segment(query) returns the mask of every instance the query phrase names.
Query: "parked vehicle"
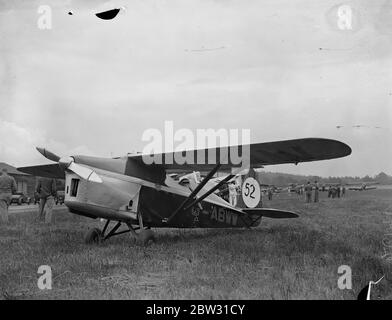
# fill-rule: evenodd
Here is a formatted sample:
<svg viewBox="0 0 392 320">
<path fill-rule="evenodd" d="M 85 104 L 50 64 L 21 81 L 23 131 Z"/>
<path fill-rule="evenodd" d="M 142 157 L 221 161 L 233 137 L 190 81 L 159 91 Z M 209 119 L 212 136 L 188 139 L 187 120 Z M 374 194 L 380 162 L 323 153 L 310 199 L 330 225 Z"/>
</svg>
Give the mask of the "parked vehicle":
<svg viewBox="0 0 392 320">
<path fill-rule="evenodd" d="M 64 202 L 65 192 L 63 191 L 57 191 L 56 201 L 56 205 L 61 204 L 65 203 Z"/>
<path fill-rule="evenodd" d="M 19 192 L 17 193 L 12 195 L 11 202 L 11 204 L 14 203 L 18 205 L 22 205 L 23 203 L 30 204 L 31 200 L 30 197 L 27 196 L 21 192 Z"/>
</svg>

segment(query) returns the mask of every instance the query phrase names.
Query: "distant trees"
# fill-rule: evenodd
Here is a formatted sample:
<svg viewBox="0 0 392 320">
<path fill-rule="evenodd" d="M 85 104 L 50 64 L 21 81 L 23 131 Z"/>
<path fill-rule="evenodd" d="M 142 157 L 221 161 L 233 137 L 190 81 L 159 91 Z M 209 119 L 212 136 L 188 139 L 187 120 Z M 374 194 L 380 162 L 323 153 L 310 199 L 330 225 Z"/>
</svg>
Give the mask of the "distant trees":
<svg viewBox="0 0 392 320">
<path fill-rule="evenodd" d="M 374 181 L 375 180 L 381 184 L 392 184 L 392 176 L 390 176 L 383 172 L 380 173 L 374 177 Z"/>
<path fill-rule="evenodd" d="M 363 177 L 359 177 L 357 176 L 353 177 L 349 176 L 339 177 L 328 177 L 310 176 L 290 174 L 259 171 L 260 172 L 256 172 L 256 176 L 258 179 L 259 183 L 264 184 L 280 186 L 286 186 L 290 184 L 303 184 L 310 180 L 312 182 L 317 181 L 322 184 L 323 183 L 355 184 L 368 183 L 370 182 L 384 184 L 392 184 L 392 177 L 387 174 L 382 172 L 373 177 L 367 175 Z"/>
</svg>

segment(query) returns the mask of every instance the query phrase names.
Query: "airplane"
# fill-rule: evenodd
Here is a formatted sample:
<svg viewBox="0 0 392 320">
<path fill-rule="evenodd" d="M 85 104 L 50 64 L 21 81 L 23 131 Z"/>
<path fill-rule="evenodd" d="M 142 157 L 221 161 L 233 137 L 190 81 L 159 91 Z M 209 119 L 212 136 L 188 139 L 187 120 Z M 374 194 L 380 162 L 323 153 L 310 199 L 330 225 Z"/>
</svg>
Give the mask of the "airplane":
<svg viewBox="0 0 392 320">
<path fill-rule="evenodd" d="M 208 159 L 203 165 L 187 162 L 180 164 L 165 159 L 175 159 L 184 152 L 172 152 L 160 153 L 162 163 L 147 164 L 140 153 L 126 155 L 122 157 L 106 158 L 78 155 L 61 157 L 44 148 L 36 148 L 46 158 L 55 163 L 17 168 L 22 172 L 36 176 L 60 179 L 65 179 L 65 196 L 64 203 L 71 213 L 96 219 L 100 218 L 106 220 L 104 227 L 89 230 L 85 238 L 85 243 L 98 243 L 129 231 L 137 243 L 143 245 L 156 240 L 155 234 L 150 228 L 251 228 L 259 225 L 262 217 L 273 218 L 297 218 L 298 214 L 290 211 L 266 208 L 236 208 L 213 193 L 236 175 L 232 173 L 213 186 L 208 183 L 219 170 L 227 172 L 237 166 L 230 161 L 222 162 L 220 156 L 228 147 L 221 147 L 186 151 L 194 154 L 196 159 L 196 154 L 213 152 L 217 155 L 214 160 Z M 351 148 L 344 143 L 335 140 L 319 138 L 305 138 L 236 146 L 242 151 L 245 146 L 249 151 L 247 158 L 250 167 L 255 167 L 269 165 L 307 162 L 345 157 L 351 154 Z M 176 170 L 192 172 L 197 171 L 208 172 L 207 176 L 192 190 L 176 181 L 168 173 Z M 126 226 L 126 229 L 119 231 L 120 226 Z M 116 224 L 109 228 L 112 221 Z M 248 196 L 255 198 L 250 192 Z"/>
<path fill-rule="evenodd" d="M 377 187 L 373 186 L 369 186 L 371 185 L 378 184 L 376 183 L 363 183 L 359 186 L 356 186 L 350 187 L 347 189 L 354 191 L 364 191 L 377 189 Z"/>
<path fill-rule="evenodd" d="M 287 186 L 287 191 L 290 193 L 298 193 L 300 189 L 304 187 L 304 184 L 294 183 L 290 183 L 288 187 Z"/>
</svg>

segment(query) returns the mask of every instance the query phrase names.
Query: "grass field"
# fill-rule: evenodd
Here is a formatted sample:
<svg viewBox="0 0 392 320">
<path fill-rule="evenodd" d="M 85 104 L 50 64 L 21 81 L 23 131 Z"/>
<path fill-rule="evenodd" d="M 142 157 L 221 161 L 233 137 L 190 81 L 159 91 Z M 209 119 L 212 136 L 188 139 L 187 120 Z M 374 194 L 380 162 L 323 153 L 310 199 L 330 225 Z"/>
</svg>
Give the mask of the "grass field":
<svg viewBox="0 0 392 320">
<path fill-rule="evenodd" d="M 386 212 L 392 212 L 392 190 L 377 189 L 363 192 L 349 192 L 344 199 L 327 199 L 323 192 L 320 204 L 306 204 L 297 195 L 280 194 L 271 201 L 265 201 L 266 206 L 292 210 L 301 213 L 300 219 L 278 220 L 264 219 L 260 227 L 252 230 L 199 230 L 156 230 L 158 242 L 147 247 L 139 247 L 131 241 L 129 234 L 112 238 L 100 245 L 86 246 L 83 241 L 84 235 L 89 228 L 103 225 L 100 221 L 71 215 L 65 209 L 56 213 L 55 222 L 51 227 L 34 222 L 34 213 L 19 213 L 12 216 L 7 226 L 0 225 L 0 298 L 39 299 L 355 299 L 359 291 L 370 280 L 376 280 L 386 273 L 386 278 L 376 287 L 373 297 L 381 299 L 392 299 L 392 263 L 382 259 L 383 249 L 382 239 L 388 231 Z M 50 265 L 53 272 L 53 290 L 39 290 L 37 286 L 39 265 Z M 352 269 L 352 290 L 340 290 L 337 285 L 339 265 L 349 265 Z"/>
</svg>

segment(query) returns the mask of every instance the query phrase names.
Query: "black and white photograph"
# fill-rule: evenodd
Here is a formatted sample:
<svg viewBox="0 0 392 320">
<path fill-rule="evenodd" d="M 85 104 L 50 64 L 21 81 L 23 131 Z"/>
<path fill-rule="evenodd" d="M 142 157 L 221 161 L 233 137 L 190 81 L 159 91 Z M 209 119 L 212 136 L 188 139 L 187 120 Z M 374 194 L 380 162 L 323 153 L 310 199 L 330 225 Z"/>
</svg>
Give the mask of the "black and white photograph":
<svg viewBox="0 0 392 320">
<path fill-rule="evenodd" d="M 256 304 L 266 300 L 392 300 L 392 1 L 385 0 L 0 0 L 0 300 L 117 300 L 138 302 L 139 313 L 150 319 L 216 316 L 245 317 Z"/>
</svg>

